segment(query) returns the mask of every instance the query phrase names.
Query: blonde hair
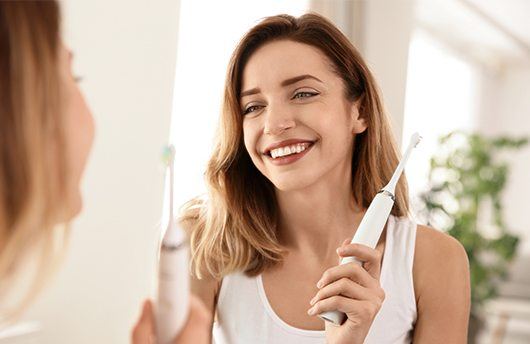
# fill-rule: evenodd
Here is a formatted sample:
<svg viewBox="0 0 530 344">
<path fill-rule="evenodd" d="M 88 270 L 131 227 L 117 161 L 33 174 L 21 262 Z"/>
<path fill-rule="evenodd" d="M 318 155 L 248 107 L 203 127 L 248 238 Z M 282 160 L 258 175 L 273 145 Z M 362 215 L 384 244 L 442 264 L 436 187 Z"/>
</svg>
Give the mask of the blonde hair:
<svg viewBox="0 0 530 344">
<path fill-rule="evenodd" d="M 283 250 L 277 239 L 277 205 L 273 184 L 262 175 L 253 164 L 244 144 L 239 100 L 242 73 L 249 58 L 259 47 L 271 41 L 286 40 L 307 44 L 321 50 L 333 64 L 335 73 L 342 79 L 345 87 L 345 97 L 352 101 L 359 101 L 360 116 L 365 119 L 368 129 L 355 137 L 354 150 L 352 158 L 353 196 L 362 207 L 367 208 L 376 194 L 389 180 L 398 163 L 399 155 L 375 80 L 360 54 L 345 36 L 328 20 L 317 14 L 310 13 L 297 18 L 287 15 L 279 15 L 266 18 L 256 25 L 241 39 L 229 62 L 224 93 L 224 102 L 214 148 L 205 175 L 208 191 L 208 199 L 194 198 L 183 206 L 180 221 L 189 230 L 193 272 L 199 277 L 206 273 L 218 278 L 235 271 L 242 270 L 249 276 L 260 274 L 265 268 L 281 262 Z M 409 212 L 407 184 L 403 175 L 396 188 L 396 201 L 391 214 L 405 217 Z"/>
<path fill-rule="evenodd" d="M 60 13 L 58 3 L 54 1 L 0 2 L 0 185 L 0 301 L 4 302 L 6 294 L 10 292 L 26 258 L 30 255 L 38 255 L 38 267 L 28 292 L 14 309 L 17 314 L 29 302 L 53 268 L 58 244 L 56 234 L 67 235 L 67 231 L 57 232 L 55 224 L 63 215 L 68 185 L 62 105 L 60 95 L 59 49 L 60 45 Z"/>
</svg>

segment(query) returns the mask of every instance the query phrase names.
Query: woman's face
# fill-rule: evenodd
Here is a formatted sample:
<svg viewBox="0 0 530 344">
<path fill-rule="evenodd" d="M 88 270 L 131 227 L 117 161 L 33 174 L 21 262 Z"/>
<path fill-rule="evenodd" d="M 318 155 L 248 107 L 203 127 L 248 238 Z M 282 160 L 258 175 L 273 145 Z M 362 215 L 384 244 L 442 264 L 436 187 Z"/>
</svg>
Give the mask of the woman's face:
<svg viewBox="0 0 530 344">
<path fill-rule="evenodd" d="M 93 141 L 95 128 L 92 115 L 79 88 L 72 71 L 72 54 L 65 46 L 61 46 L 59 55 L 62 90 L 61 98 L 64 114 L 65 112 L 65 123 L 67 154 L 67 163 L 68 173 L 71 179 L 67 184 L 69 188 L 67 191 L 67 205 L 66 218 L 61 220 L 68 221 L 77 215 L 82 210 L 82 198 L 80 188 L 81 179 Z"/>
<path fill-rule="evenodd" d="M 266 44 L 253 53 L 243 71 L 240 100 L 243 116 L 243 129 L 245 146 L 253 162 L 260 172 L 265 176 L 280 190 L 287 191 L 305 188 L 320 180 L 348 177 L 351 172 L 351 164 L 354 134 L 363 132 L 366 128 L 364 121 L 359 116 L 357 104 L 346 99 L 342 79 L 335 74 L 330 60 L 318 49 L 312 46 L 287 40 L 282 40 Z"/>
</svg>

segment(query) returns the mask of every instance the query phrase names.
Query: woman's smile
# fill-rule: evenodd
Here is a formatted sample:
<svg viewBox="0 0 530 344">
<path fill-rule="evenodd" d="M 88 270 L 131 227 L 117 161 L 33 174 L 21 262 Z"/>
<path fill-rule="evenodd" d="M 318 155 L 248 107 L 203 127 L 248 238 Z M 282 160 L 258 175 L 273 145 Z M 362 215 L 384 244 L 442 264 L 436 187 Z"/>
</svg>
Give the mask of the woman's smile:
<svg viewBox="0 0 530 344">
<path fill-rule="evenodd" d="M 272 150 L 267 154 L 265 155 L 268 161 L 277 166 L 281 166 L 291 164 L 303 158 L 314 146 L 315 142 L 306 142 L 278 148 Z"/>
</svg>

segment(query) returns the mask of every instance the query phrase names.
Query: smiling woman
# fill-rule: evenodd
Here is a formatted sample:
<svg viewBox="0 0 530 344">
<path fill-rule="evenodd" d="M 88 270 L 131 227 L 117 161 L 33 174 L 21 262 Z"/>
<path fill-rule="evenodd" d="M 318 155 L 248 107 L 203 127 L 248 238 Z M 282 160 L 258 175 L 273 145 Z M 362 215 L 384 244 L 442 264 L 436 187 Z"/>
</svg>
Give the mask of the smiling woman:
<svg viewBox="0 0 530 344">
<path fill-rule="evenodd" d="M 352 176 L 356 183 L 349 186 L 358 202 L 366 208 L 375 195 L 390 178 L 398 161 L 398 155 L 387 117 L 384 113 L 375 81 L 356 49 L 333 25 L 320 16 L 311 14 L 296 20 L 289 16 L 271 17 L 252 29 L 242 40 L 233 55 L 229 65 L 218 135 L 206 175 L 210 193 L 210 202 L 227 213 L 228 217 L 209 211 L 202 215 L 213 216 L 204 231 L 212 230 L 212 235 L 196 236 L 201 239 L 200 250 L 194 254 L 195 268 L 206 267 L 209 272 L 217 276 L 245 267 L 252 260 L 251 273 L 258 274 L 266 265 L 280 259 L 282 249 L 271 234 L 275 233 L 277 212 L 274 182 L 262 174 L 255 160 L 261 155 L 255 148 L 265 149 L 268 144 L 281 143 L 269 138 L 278 138 L 278 129 L 288 130 L 296 121 L 278 106 L 299 107 L 306 117 L 312 115 L 312 120 L 319 120 L 329 130 L 350 130 L 334 122 L 338 119 L 355 129 L 359 135 L 350 134 L 351 147 L 329 143 L 329 149 L 351 149 Z M 247 232 L 252 228 L 253 235 L 263 236 L 257 243 L 249 244 L 254 241 L 236 234 L 230 247 L 242 245 L 246 247 L 241 253 L 229 258 L 220 252 L 223 240 L 213 240 L 220 235 L 224 236 L 240 231 Z M 401 178 L 397 188 L 397 202 L 392 214 L 404 217 L 408 211 L 408 198 L 405 178 Z M 263 124 L 263 132 L 269 135 L 261 147 L 251 147 L 255 129 L 253 123 L 263 121 L 263 117 L 269 120 Z M 293 98 L 303 82 L 305 89 L 320 93 L 315 101 L 303 98 Z M 320 133 L 305 126 L 296 128 L 298 134 L 304 134 L 306 140 L 316 143 Z M 318 71 L 329 79 L 326 83 L 310 78 L 297 78 Z M 198 216 L 197 207 L 190 204 L 184 218 Z M 345 110 L 349 105 L 356 119 L 349 119 Z M 270 116 L 259 116 L 266 106 Z M 285 86 L 287 79 L 298 81 Z M 261 88 L 266 89 L 268 98 L 260 92 Z M 250 105 L 257 106 L 247 115 Z M 260 255 L 255 255 L 254 249 L 259 247 Z M 334 134 L 325 140 L 335 140 Z M 342 119 L 336 112 L 338 108 L 342 114 Z M 298 170 L 303 173 L 312 173 L 303 169 Z M 258 51 L 269 55 L 258 56 Z M 328 142 L 317 142 L 325 147 Z M 219 230 L 218 225 L 228 231 Z M 307 101 L 315 104 L 306 106 Z M 334 93 L 328 94 L 331 87 Z M 297 73 L 295 67 L 302 71 Z"/>
<path fill-rule="evenodd" d="M 397 184 L 395 205 L 376 249 L 360 245 L 348 245 L 372 199 L 390 179 L 398 161 L 397 149 L 375 80 L 357 50 L 333 24 L 317 14 L 307 14 L 297 18 L 284 14 L 266 18 L 248 32 L 239 43 L 229 63 L 218 134 L 206 174 L 208 198 L 195 198 L 184 206 L 180 222 L 189 231 L 193 266 L 192 289 L 212 315 L 218 316 L 213 333 L 216 343 L 280 342 L 299 343 L 404 343 L 412 342 L 465 342 L 469 304 L 469 279 L 465 252 L 455 240 L 432 229 L 416 224 L 410 219 L 406 180 L 402 177 Z M 324 325 L 316 314 L 337 309 L 348 316 L 341 326 Z M 339 257 L 349 256 L 364 262 L 362 267 L 353 263 L 337 266 Z"/>
</svg>

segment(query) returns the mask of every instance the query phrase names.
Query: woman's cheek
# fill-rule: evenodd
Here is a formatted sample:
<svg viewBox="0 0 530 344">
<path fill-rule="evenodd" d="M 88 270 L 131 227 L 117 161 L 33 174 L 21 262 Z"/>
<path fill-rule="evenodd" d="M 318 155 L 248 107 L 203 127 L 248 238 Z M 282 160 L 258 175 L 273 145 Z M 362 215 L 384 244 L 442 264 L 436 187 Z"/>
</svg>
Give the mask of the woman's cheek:
<svg viewBox="0 0 530 344">
<path fill-rule="evenodd" d="M 246 150 L 253 160 L 256 156 L 256 153 L 258 149 L 257 142 L 258 142 L 256 133 L 255 129 L 250 121 L 246 120 L 244 120 L 243 125 L 243 137 Z"/>
</svg>

